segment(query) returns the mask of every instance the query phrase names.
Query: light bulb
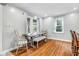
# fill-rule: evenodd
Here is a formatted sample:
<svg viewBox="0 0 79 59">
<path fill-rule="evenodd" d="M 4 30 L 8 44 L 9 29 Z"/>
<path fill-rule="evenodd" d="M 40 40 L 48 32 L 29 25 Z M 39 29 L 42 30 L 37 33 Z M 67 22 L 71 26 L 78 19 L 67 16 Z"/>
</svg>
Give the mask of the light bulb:
<svg viewBox="0 0 79 59">
<path fill-rule="evenodd" d="M 13 8 L 11 8 L 10 11 L 13 12 L 16 10 Z"/>
</svg>

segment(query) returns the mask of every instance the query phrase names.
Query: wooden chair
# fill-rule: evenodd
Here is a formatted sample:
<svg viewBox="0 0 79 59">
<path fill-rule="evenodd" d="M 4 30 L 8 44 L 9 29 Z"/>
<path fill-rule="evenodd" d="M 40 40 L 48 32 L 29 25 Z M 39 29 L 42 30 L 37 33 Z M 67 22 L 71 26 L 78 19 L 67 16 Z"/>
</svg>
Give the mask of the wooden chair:
<svg viewBox="0 0 79 59">
<path fill-rule="evenodd" d="M 70 30 L 72 37 L 72 54 L 73 52 L 74 56 L 77 56 L 79 54 L 78 51 L 79 47 L 79 43 L 77 42 L 79 42 L 77 36 L 77 35 L 75 31 Z"/>
<path fill-rule="evenodd" d="M 72 36 L 72 47 L 71 45 L 72 52 L 74 55 L 75 57 L 76 53 L 76 48 L 74 44 L 75 39 L 74 41 L 75 37 L 74 39 L 74 33 L 71 29 L 70 31 Z"/>
<path fill-rule="evenodd" d="M 78 51 L 79 47 L 79 43 L 76 32 L 74 31 L 73 30 L 74 36 L 74 45 L 76 50 L 75 51 L 76 56 L 78 56 L 79 52 Z"/>
</svg>

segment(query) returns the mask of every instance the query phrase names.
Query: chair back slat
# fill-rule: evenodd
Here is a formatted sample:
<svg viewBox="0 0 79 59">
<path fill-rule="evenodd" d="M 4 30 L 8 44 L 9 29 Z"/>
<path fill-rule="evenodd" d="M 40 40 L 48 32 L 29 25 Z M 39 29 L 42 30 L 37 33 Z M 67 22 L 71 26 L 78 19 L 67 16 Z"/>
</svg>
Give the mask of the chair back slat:
<svg viewBox="0 0 79 59">
<path fill-rule="evenodd" d="M 74 32 L 71 30 L 70 30 L 72 38 L 72 46 L 74 46 Z"/>
<path fill-rule="evenodd" d="M 73 31 L 74 33 L 74 42 L 75 46 L 78 46 L 78 42 L 77 35 L 75 31 Z"/>
<path fill-rule="evenodd" d="M 70 31 L 72 35 L 72 51 L 75 57 L 76 56 L 78 55 L 78 42 L 77 33 L 74 31 L 70 30 Z"/>
<path fill-rule="evenodd" d="M 21 36 L 20 36 L 18 31 L 16 30 L 14 30 L 15 35 L 18 40 L 21 40 Z"/>
</svg>

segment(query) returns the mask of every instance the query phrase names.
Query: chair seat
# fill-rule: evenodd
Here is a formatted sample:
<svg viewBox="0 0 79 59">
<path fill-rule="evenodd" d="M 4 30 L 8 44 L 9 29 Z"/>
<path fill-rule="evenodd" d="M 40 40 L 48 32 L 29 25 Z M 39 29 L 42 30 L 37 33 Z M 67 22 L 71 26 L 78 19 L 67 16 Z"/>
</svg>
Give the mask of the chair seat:
<svg viewBox="0 0 79 59">
<path fill-rule="evenodd" d="M 28 42 L 26 41 L 20 40 L 22 41 L 18 41 L 18 45 L 26 44 Z"/>
<path fill-rule="evenodd" d="M 35 41 L 37 42 L 42 40 L 46 38 L 45 36 L 42 36 L 38 37 L 32 40 Z"/>
</svg>

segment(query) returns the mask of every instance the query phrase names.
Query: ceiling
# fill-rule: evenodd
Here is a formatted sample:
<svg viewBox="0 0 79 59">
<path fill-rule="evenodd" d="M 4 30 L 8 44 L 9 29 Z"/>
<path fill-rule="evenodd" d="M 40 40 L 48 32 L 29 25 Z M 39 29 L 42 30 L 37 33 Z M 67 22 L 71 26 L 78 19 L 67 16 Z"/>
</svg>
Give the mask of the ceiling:
<svg viewBox="0 0 79 59">
<path fill-rule="evenodd" d="M 9 4 L 12 5 L 21 9 L 27 12 L 31 15 L 38 16 L 53 16 L 65 14 L 71 12 L 75 11 L 73 9 L 73 8 L 77 8 L 77 10 L 79 10 L 78 7 L 79 7 L 79 3 L 13 3 Z"/>
</svg>

